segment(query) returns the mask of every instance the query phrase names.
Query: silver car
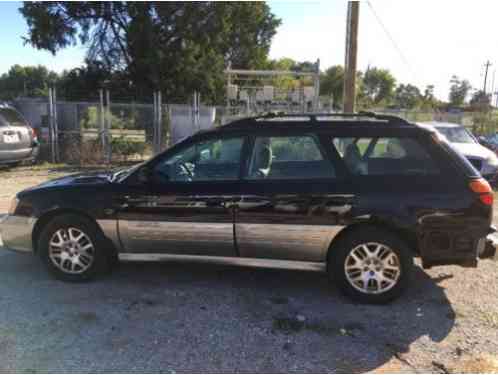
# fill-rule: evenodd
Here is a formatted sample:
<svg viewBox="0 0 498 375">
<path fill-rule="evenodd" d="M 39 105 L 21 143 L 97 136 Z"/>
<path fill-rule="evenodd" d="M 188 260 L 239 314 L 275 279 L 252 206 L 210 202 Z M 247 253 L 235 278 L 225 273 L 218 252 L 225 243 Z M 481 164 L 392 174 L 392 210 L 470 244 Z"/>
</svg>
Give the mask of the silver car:
<svg viewBox="0 0 498 375">
<path fill-rule="evenodd" d="M 39 150 L 39 142 L 35 131 L 28 123 L 19 112 L 9 105 L 0 104 L 0 165 L 16 165 L 24 161 L 33 161 L 37 158 Z"/>
<path fill-rule="evenodd" d="M 458 124 L 438 122 L 429 122 L 427 123 L 422 123 L 421 125 L 434 128 L 448 140 L 455 149 L 465 156 L 468 160 L 481 175 L 489 181 L 495 181 L 498 173 L 498 158 L 496 154 L 480 144 L 476 138 L 464 127 Z"/>
</svg>

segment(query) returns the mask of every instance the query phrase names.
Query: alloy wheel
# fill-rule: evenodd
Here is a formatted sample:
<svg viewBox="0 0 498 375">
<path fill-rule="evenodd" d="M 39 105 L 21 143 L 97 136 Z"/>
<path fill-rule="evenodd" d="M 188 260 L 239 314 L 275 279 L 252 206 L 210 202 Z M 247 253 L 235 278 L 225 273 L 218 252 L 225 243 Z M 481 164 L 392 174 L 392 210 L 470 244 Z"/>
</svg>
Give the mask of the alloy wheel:
<svg viewBox="0 0 498 375">
<path fill-rule="evenodd" d="M 399 257 L 392 249 L 385 245 L 373 242 L 358 245 L 352 249 L 346 258 L 344 266 L 347 280 L 355 289 L 363 293 L 370 294 L 378 294 L 386 292 L 394 287 L 398 282 L 401 272 L 401 267 Z"/>
<path fill-rule="evenodd" d="M 79 229 L 72 227 L 57 230 L 52 236 L 49 243 L 49 256 L 54 265 L 62 271 L 71 274 L 79 274 L 84 272 L 90 268 L 94 261 L 95 257 L 95 248 L 89 236 Z"/>
</svg>

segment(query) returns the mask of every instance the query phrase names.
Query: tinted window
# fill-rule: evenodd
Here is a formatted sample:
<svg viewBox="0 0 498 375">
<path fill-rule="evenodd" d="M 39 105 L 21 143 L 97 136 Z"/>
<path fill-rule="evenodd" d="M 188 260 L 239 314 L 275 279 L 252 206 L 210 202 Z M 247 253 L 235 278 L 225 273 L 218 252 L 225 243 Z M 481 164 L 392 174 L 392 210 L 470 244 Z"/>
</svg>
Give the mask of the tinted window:
<svg viewBox="0 0 498 375">
<path fill-rule="evenodd" d="M 258 137 L 256 138 L 249 166 L 248 175 L 248 179 L 298 179 L 321 178 L 330 178 L 335 177 L 334 169 L 330 161 L 324 158 L 319 146 L 319 142 L 312 135 L 302 135 L 304 136 L 274 137 Z"/>
<path fill-rule="evenodd" d="M 243 138 L 229 138 L 225 139 L 220 139 L 204 141 L 195 144 L 180 151 L 158 163 L 154 169 L 154 173 L 156 181 L 181 181 L 185 182 L 202 181 L 231 180 L 237 180 L 239 176 L 241 153 L 243 142 Z"/>
<path fill-rule="evenodd" d="M 15 110 L 8 108 L 0 108 L 0 126 L 15 125 L 26 125 L 25 121 L 23 119 Z"/>
<path fill-rule="evenodd" d="M 391 137 L 389 138 L 333 138 L 333 145 L 345 163 L 350 172 L 356 175 L 416 175 L 437 174 L 438 170 L 433 160 L 426 150 L 420 145 L 416 139 L 410 138 L 399 138 Z"/>
</svg>

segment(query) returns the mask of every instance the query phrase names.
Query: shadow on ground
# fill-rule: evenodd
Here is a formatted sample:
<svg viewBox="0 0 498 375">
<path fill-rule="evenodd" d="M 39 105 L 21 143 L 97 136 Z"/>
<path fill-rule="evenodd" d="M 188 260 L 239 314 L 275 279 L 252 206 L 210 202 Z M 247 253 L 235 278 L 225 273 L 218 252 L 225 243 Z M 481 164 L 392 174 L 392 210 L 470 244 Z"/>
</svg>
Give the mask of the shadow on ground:
<svg viewBox="0 0 498 375">
<path fill-rule="evenodd" d="M 0 371 L 79 372 L 107 371 L 186 372 L 359 372 L 372 370 L 395 358 L 402 361 L 411 344 L 424 336 L 439 343 L 448 335 L 455 323 L 455 313 L 438 283 L 448 275 L 434 280 L 417 267 L 412 287 L 401 299 L 387 306 L 368 306 L 355 304 L 339 295 L 335 287 L 329 285 L 325 275 L 319 273 L 279 270 L 257 269 L 187 263 L 123 263 L 112 275 L 91 283 L 81 284 L 68 284 L 52 280 L 33 257 L 20 254 L 3 253 L 0 257 L 0 304 L 7 307 L 0 310 Z"/>
</svg>

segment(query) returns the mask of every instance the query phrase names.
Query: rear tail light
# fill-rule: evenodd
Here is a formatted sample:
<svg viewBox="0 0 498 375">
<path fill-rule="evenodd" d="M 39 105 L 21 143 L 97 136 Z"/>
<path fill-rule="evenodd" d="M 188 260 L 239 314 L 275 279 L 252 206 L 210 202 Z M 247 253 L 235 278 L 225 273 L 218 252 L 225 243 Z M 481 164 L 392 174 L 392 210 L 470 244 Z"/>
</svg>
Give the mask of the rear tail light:
<svg viewBox="0 0 498 375">
<path fill-rule="evenodd" d="M 33 140 L 36 140 L 38 137 L 37 133 L 35 129 L 31 127 L 30 130 L 31 128 L 31 135 Z"/>
<path fill-rule="evenodd" d="M 493 192 L 489 183 L 483 178 L 479 178 L 471 181 L 469 185 L 470 189 L 475 193 L 477 193 L 481 202 L 486 205 L 493 205 L 493 201 L 494 197 Z"/>
</svg>

